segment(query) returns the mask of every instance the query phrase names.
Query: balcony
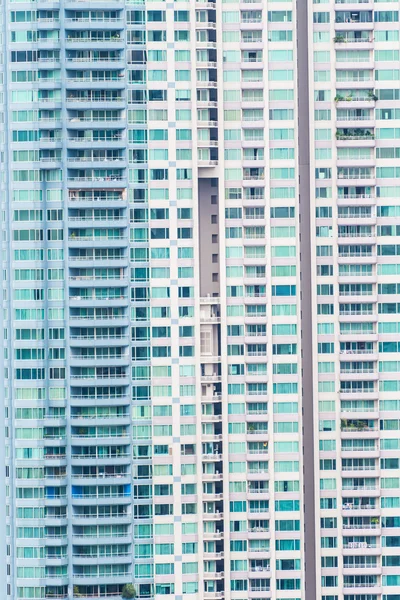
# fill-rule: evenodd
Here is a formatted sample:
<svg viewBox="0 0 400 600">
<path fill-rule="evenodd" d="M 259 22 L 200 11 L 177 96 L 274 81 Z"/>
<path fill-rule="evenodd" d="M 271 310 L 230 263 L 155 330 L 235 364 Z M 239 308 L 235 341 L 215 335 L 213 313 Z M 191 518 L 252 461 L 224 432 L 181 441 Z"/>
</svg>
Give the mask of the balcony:
<svg viewBox="0 0 400 600">
<path fill-rule="evenodd" d="M 363 588 L 370 590 L 372 588 L 377 588 L 377 591 L 381 589 L 379 583 L 377 582 L 370 582 L 368 581 L 364 583 L 358 582 L 346 582 L 343 584 L 344 590 L 357 588 L 359 590 Z"/>
<path fill-rule="evenodd" d="M 110 44 L 115 44 L 119 43 L 123 45 L 124 41 L 119 31 L 110 32 L 111 35 L 104 35 L 105 32 L 93 30 L 88 31 L 88 33 L 97 34 L 98 35 L 74 35 L 74 33 L 67 31 L 66 34 L 66 41 L 65 39 L 67 45 L 74 44 L 104 44 L 106 47 Z M 81 32 L 80 27 L 78 32 Z"/>
<path fill-rule="evenodd" d="M 373 231 L 369 231 L 365 228 L 354 226 L 343 226 L 339 226 L 338 238 L 368 238 L 365 242 L 363 239 L 363 243 L 371 243 L 371 240 L 375 240 L 376 236 Z"/>
<path fill-rule="evenodd" d="M 359 259 L 356 261 L 350 261 L 348 262 L 357 264 L 359 262 L 361 264 L 370 264 L 376 262 L 376 255 L 372 254 L 372 248 L 367 251 L 339 251 L 338 256 L 339 259 L 350 259 L 354 258 Z M 369 312 L 349 311 L 340 311 L 339 315 L 348 315 L 352 314 L 356 315 L 363 314 L 373 314 L 373 311 Z M 339 264 L 344 264 L 348 261 L 341 260 Z"/>
<path fill-rule="evenodd" d="M 374 504 L 365 504 L 359 505 L 355 503 L 354 503 L 347 502 L 342 505 L 342 510 L 346 510 L 344 511 L 351 510 L 379 510 L 379 507 Z"/>
<path fill-rule="evenodd" d="M 355 530 L 364 529 L 369 530 L 374 529 L 374 530 L 379 528 L 380 527 L 379 522 L 379 518 L 377 517 L 376 516 L 377 522 L 373 521 L 362 523 L 343 523 L 343 528 L 344 530 L 355 529 Z"/>
<path fill-rule="evenodd" d="M 71 242 L 102 242 L 107 244 L 111 244 L 114 240 L 118 242 L 127 239 L 125 235 L 108 236 L 82 235 L 72 234 L 67 238 Z"/>
<path fill-rule="evenodd" d="M 220 382 L 222 380 L 222 376 L 217 373 L 213 373 L 215 374 L 207 374 L 201 375 L 201 382 L 204 383 Z"/>
<path fill-rule="evenodd" d="M 341 419 L 341 432 L 361 433 L 365 433 L 378 432 L 378 428 L 374 425 L 369 424 L 368 420 L 359 420 Z"/>
<path fill-rule="evenodd" d="M 122 340 L 129 339 L 129 334 L 102 334 L 84 335 L 70 334 L 70 340 L 88 341 L 90 342 L 99 341 Z"/>
<path fill-rule="evenodd" d="M 83 83 L 89 83 L 90 87 L 104 89 L 104 85 L 105 81 L 109 87 L 125 88 L 125 75 L 123 72 L 116 74 L 107 71 L 98 73 L 93 70 L 88 76 L 83 71 L 81 75 L 73 75 L 67 72 L 66 82 L 69 87 L 73 87 L 75 90 L 75 86 L 70 84 L 76 84 L 77 88 Z M 60 84 L 60 81 L 55 82 Z"/>
<path fill-rule="evenodd" d="M 73 24 L 77 24 L 78 28 L 81 29 L 80 23 L 97 24 L 101 23 L 103 25 L 112 24 L 115 29 L 115 25 L 120 25 L 119 29 L 122 30 L 124 29 L 124 21 L 119 17 L 108 17 L 96 16 L 96 13 L 91 12 L 89 17 L 73 17 L 65 18 L 65 23 L 68 25 Z"/>
<path fill-rule="evenodd" d="M 115 461 L 121 459 L 128 459 L 131 455 L 128 453 L 121 452 L 117 453 L 110 453 L 101 455 L 96 457 L 96 454 L 71 454 L 71 460 L 85 460 L 91 463 L 94 460 L 98 461 L 108 460 Z"/>
<path fill-rule="evenodd" d="M 218 297 L 209 295 L 205 297 L 200 297 L 200 304 L 208 304 L 217 305 L 221 303 L 221 299 Z"/>
<path fill-rule="evenodd" d="M 80 188 L 84 187 L 115 188 L 117 183 L 119 188 L 127 186 L 127 180 L 125 176 L 119 175 L 112 175 L 103 177 L 94 175 L 90 176 L 70 176 L 67 178 L 69 186 L 74 185 L 72 186 Z"/>
<path fill-rule="evenodd" d="M 342 492 L 346 493 L 351 492 L 378 492 L 380 487 L 376 484 L 366 484 L 364 485 L 352 485 L 354 486 L 345 485 L 342 490 Z"/>
<path fill-rule="evenodd" d="M 126 204 L 125 191 L 120 189 L 118 190 L 113 190 L 105 191 L 99 190 L 77 191 L 70 191 L 68 198 L 69 202 L 87 204 L 87 207 L 91 207 L 93 202 L 96 203 L 103 203 L 106 205 L 110 203 L 119 203 L 118 209 Z M 101 204 L 99 207 L 102 208 Z"/>
<path fill-rule="evenodd" d="M 117 223 L 119 226 L 122 222 L 127 225 L 127 219 L 124 215 L 112 214 L 102 211 L 103 214 L 91 214 L 89 213 L 78 216 L 67 216 L 68 222 L 81 223 L 85 226 L 89 223 L 94 223 L 101 222 L 102 224 L 107 223 L 104 226 L 108 227 L 108 223 Z"/>
<path fill-rule="evenodd" d="M 222 460 L 222 454 L 218 453 L 212 453 L 214 454 L 209 453 L 211 454 L 203 454 L 202 456 L 202 460 L 208 462 L 213 462 L 217 461 L 218 462 Z"/>
<path fill-rule="evenodd" d="M 374 26 L 372 10 L 348 10 L 337 10 L 335 17 L 335 29 L 351 30 L 359 31 L 368 30 L 372 30 Z"/>
<path fill-rule="evenodd" d="M 368 110 L 373 102 L 374 104 L 378 99 L 378 97 L 372 93 L 370 94 L 357 96 L 348 94 L 347 96 L 342 96 L 341 94 L 337 94 L 334 100 L 338 109 L 343 110 L 354 103 L 357 104 L 357 109 L 364 109 Z"/>
<path fill-rule="evenodd" d="M 354 401 L 350 400 L 343 400 L 341 404 L 341 413 L 347 415 L 343 418 L 360 419 L 377 419 L 378 417 L 377 407 L 375 405 L 375 399 L 371 400 L 356 400 Z M 350 413 L 352 413 L 350 417 L 347 416 Z"/>
<path fill-rule="evenodd" d="M 216 22 L 210 21 L 196 21 L 196 23 L 195 25 L 196 29 L 206 30 L 207 29 L 216 29 Z"/>
<path fill-rule="evenodd" d="M 344 550 L 353 549 L 364 549 L 362 550 L 371 549 L 379 549 L 380 551 L 380 547 L 375 543 L 371 543 L 364 541 L 357 541 L 355 542 L 350 542 L 343 544 L 343 548 Z"/>
</svg>

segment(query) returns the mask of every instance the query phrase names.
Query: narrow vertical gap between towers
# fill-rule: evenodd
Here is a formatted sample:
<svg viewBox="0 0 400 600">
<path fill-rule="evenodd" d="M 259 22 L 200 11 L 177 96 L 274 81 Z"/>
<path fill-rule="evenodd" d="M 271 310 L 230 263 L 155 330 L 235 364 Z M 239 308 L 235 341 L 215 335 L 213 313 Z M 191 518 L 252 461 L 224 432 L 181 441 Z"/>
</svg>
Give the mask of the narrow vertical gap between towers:
<svg viewBox="0 0 400 600">
<path fill-rule="evenodd" d="M 299 163 L 299 203 L 300 225 L 301 283 L 301 320 L 302 342 L 302 382 L 303 416 L 303 481 L 305 564 L 305 596 L 307 600 L 316 600 L 316 579 L 317 573 L 315 543 L 315 479 L 314 456 L 314 424 L 312 322 L 313 317 L 312 302 L 311 224 L 310 171 L 310 130 L 309 75 L 308 0 L 297 0 L 297 58 L 298 90 L 298 141 Z"/>
</svg>

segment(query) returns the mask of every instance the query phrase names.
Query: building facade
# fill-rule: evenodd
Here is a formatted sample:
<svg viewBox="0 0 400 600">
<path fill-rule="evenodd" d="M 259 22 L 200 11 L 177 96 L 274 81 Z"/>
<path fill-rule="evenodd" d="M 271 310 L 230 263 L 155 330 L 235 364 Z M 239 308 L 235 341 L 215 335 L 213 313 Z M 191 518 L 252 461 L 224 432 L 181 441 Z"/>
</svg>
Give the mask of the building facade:
<svg viewBox="0 0 400 600">
<path fill-rule="evenodd" d="M 400 182 L 400 32 L 398 2 L 258 0 L 132 0 L 40 0 L 3 0 L 1 94 L 2 354 L 0 402 L 5 421 L 0 431 L 0 461 L 5 463 L 0 491 L 0 596 L 6 600 L 121 598 L 133 583 L 138 600 L 325 600 L 400 600 L 400 358 L 400 262 Z"/>
</svg>

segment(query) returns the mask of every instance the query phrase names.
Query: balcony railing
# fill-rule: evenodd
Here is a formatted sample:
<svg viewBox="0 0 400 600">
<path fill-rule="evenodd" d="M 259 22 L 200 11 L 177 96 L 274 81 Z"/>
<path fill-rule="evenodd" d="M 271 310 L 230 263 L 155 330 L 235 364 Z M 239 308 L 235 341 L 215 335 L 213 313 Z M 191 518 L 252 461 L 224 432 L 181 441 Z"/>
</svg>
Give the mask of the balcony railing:
<svg viewBox="0 0 400 600">
<path fill-rule="evenodd" d="M 68 181 L 73 182 L 108 182 L 123 181 L 124 177 L 120 176 L 100 177 L 93 176 L 91 177 L 80 177 L 76 176 L 78 177 L 68 177 Z"/>
<path fill-rule="evenodd" d="M 376 529 L 380 527 L 379 523 L 370 523 L 362 524 L 356 523 L 358 524 L 343 524 L 343 529 Z"/>
<path fill-rule="evenodd" d="M 363 471 L 369 471 L 376 470 L 378 467 L 375 465 L 362 465 L 356 466 L 352 465 L 354 466 L 344 466 L 342 467 L 342 471 L 346 472 Z"/>
<path fill-rule="evenodd" d="M 349 543 L 343 545 L 344 550 L 345 549 L 368 548 L 376 548 L 380 547 L 375 543 L 361 542 L 347 542 Z"/>
<path fill-rule="evenodd" d="M 342 509 L 347 510 L 373 510 L 379 508 L 375 505 L 359 505 L 359 506 L 352 504 L 347 503 L 347 504 L 342 505 Z"/>
</svg>

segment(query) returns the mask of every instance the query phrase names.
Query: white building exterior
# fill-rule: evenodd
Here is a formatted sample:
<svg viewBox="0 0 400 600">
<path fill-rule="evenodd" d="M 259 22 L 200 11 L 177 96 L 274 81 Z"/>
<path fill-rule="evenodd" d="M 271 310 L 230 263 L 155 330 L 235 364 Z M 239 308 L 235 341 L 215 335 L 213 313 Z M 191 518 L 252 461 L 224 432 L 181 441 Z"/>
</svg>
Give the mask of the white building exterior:
<svg viewBox="0 0 400 600">
<path fill-rule="evenodd" d="M 400 261 L 400 141 L 399 2 L 375 2 L 213 1 L 38 0 L 34 2 L 2 0 L 1 156 L 3 345 L 0 402 L 6 420 L 0 431 L 0 458 L 6 463 L 1 494 L 0 596 L 6 600 L 121 598 L 133 583 L 138 600 L 342 600 L 400 600 L 400 359 Z"/>
</svg>

